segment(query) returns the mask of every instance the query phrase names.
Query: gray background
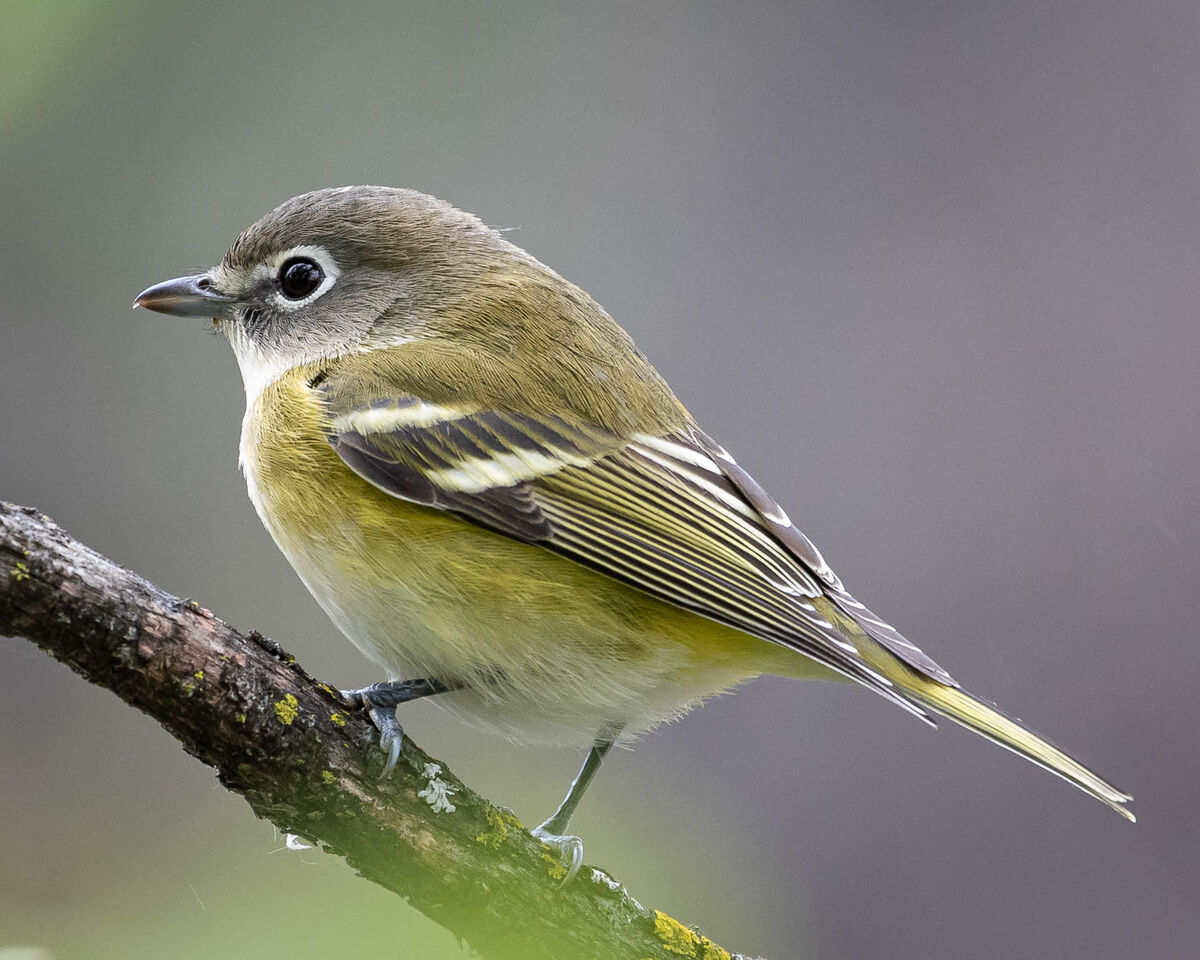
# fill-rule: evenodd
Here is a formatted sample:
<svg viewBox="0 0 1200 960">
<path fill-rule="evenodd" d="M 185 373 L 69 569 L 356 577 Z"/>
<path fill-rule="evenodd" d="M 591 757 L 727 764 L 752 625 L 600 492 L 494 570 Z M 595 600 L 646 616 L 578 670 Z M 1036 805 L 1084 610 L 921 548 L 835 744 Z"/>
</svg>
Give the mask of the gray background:
<svg viewBox="0 0 1200 960">
<path fill-rule="evenodd" d="M 1137 795 L 1135 827 L 1042 772 L 955 728 L 932 732 L 865 691 L 764 679 L 610 762 L 577 818 L 592 861 L 612 869 L 639 896 L 732 947 L 777 958 L 1193 957 L 1200 934 L 1197 486 L 1200 7 L 1193 3 L 956 2 L 377 4 L 49 4 L 9 1 L 0 53 L 0 497 L 40 506 L 86 542 L 240 626 L 274 635 L 323 678 L 347 686 L 374 676 L 322 616 L 258 525 L 235 467 L 242 392 L 229 349 L 193 323 L 128 310 L 142 286 L 214 261 L 247 222 L 300 190 L 359 181 L 416 186 L 479 214 L 593 294 L 628 328 L 700 420 L 791 511 L 854 591 L 978 691 L 1032 721 Z M 39 945 L 56 958 L 322 957 L 343 946 L 374 956 L 461 957 L 453 938 L 327 856 L 293 853 L 153 724 L 20 641 L 0 642 L 0 946 Z M 534 823 L 556 803 L 579 758 L 477 736 L 428 705 L 407 711 L 410 732 L 474 785 Z"/>
</svg>

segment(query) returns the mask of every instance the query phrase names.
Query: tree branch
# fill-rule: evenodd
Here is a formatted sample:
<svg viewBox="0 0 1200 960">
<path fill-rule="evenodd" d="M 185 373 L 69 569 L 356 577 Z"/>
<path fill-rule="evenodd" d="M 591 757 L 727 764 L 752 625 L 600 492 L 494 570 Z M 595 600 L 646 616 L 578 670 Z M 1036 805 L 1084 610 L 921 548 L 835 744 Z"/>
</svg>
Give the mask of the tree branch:
<svg viewBox="0 0 1200 960">
<path fill-rule="evenodd" d="M 606 874 L 586 867 L 570 884 L 560 884 L 566 868 L 509 813 L 481 798 L 406 738 L 401 761 L 390 781 L 378 780 L 383 761 L 374 729 L 362 710 L 307 673 L 275 643 L 253 632 L 244 636 L 192 602 L 172 596 L 71 538 L 45 515 L 0 501 L 0 635 L 26 638 L 75 671 L 156 719 L 194 756 L 216 769 L 221 784 L 244 797 L 256 814 L 346 860 L 365 877 L 398 894 L 491 960 L 542 958 L 729 960 L 731 954 L 658 911 L 647 910 Z M 453 810 L 435 802 L 443 784 Z"/>
</svg>

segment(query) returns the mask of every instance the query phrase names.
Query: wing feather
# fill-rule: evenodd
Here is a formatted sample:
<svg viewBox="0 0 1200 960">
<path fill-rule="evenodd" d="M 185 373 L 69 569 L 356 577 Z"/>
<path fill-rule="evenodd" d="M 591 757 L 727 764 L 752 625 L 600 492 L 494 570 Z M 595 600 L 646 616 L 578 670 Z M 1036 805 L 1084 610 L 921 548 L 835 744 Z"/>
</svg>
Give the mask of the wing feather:
<svg viewBox="0 0 1200 960">
<path fill-rule="evenodd" d="M 746 471 L 742 469 L 725 449 L 697 429 L 693 429 L 693 436 L 699 446 L 711 454 L 725 475 L 756 509 L 774 535 L 794 556 L 824 582 L 830 599 L 871 637 L 912 668 L 946 685 L 959 686 L 949 673 L 893 627 L 874 614 L 847 591 L 841 581 L 828 565 L 816 547 L 790 520 L 786 513 Z"/>
<path fill-rule="evenodd" d="M 792 526 L 783 512 L 724 450 L 700 433 L 624 438 L 555 417 L 440 407 L 406 395 L 342 410 L 335 394 L 328 394 L 330 443 L 349 468 L 390 495 L 455 514 L 498 533 L 546 548 L 680 607 L 799 652 L 871 688 L 925 720 L 930 717 L 865 660 L 854 643 L 818 611 L 812 600 L 826 596 L 882 645 L 915 667 L 919 658 L 941 669 L 849 595 L 806 537 Z"/>
</svg>

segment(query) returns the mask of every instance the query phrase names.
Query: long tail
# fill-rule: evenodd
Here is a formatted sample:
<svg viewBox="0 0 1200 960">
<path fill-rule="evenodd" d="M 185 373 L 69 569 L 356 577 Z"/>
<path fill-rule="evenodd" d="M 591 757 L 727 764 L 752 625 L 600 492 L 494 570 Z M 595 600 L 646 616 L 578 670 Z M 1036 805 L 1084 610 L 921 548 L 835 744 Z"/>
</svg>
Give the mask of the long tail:
<svg viewBox="0 0 1200 960">
<path fill-rule="evenodd" d="M 930 709 L 966 727 L 1057 775 L 1104 803 L 1131 822 L 1137 818 L 1123 805 L 1133 799 L 1094 773 L 1080 762 L 1019 721 L 1004 714 L 994 705 L 955 687 L 942 684 L 906 669 L 904 680 L 896 677 L 905 694 Z"/>
</svg>

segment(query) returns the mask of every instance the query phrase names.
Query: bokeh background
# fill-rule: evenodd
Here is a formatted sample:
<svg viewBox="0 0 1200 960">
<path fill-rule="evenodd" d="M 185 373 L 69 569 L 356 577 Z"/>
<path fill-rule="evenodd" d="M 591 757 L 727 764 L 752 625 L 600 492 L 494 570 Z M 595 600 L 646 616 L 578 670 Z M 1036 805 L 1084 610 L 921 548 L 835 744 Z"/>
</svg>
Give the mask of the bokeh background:
<svg viewBox="0 0 1200 960">
<path fill-rule="evenodd" d="M 245 224 L 288 196 L 318 186 L 367 182 L 415 186 L 477 213 L 595 295 L 628 328 L 696 415 L 786 505 L 854 590 L 972 686 L 1065 743 L 1139 797 L 1133 827 L 1052 777 L 953 727 L 934 733 L 865 691 L 762 679 L 610 761 L 577 818 L 591 861 L 611 869 L 637 895 L 733 948 L 774 958 L 1189 958 L 1200 941 L 1200 658 L 1197 654 L 1200 508 L 1200 7 L 1192 2 L 868 2 L 180 3 L 7 1 L 0 56 L 0 497 L 41 507 L 89 544 L 234 623 L 275 636 L 321 677 L 343 686 L 374 680 L 373 670 L 339 639 L 259 526 L 235 466 L 242 392 L 232 355 L 205 327 L 128 309 L 145 285 L 213 262 Z M 36 947 L 52 958 L 155 958 L 463 957 L 451 936 L 326 855 L 294 852 L 149 720 L 17 640 L 0 641 L 0 948 Z M 429 704 L 406 710 L 409 732 L 484 793 L 534 823 L 556 804 L 580 758 L 565 752 L 517 748 L 467 730 Z"/>
</svg>

